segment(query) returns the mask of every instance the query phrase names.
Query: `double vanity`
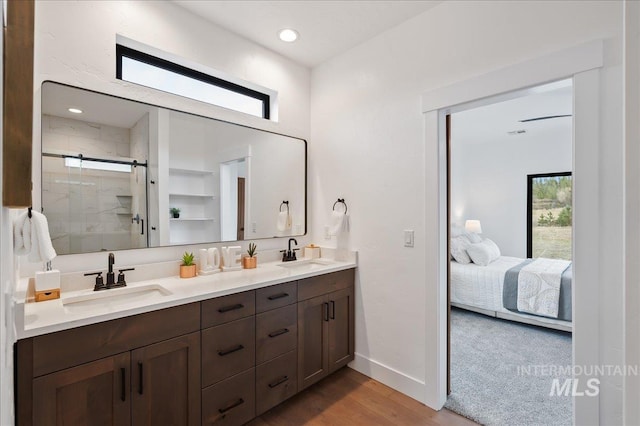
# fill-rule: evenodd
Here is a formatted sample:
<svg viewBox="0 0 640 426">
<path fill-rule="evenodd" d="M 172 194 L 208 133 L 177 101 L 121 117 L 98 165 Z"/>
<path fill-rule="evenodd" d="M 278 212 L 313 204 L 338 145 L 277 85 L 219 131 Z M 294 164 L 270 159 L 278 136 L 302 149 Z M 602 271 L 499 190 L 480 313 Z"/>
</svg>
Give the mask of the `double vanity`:
<svg viewBox="0 0 640 426">
<path fill-rule="evenodd" d="M 17 425 L 89 424 L 120 425 L 154 424 L 159 425 L 242 424 L 263 413 L 347 364 L 354 358 L 354 298 L 355 252 L 330 259 L 305 259 L 293 262 L 262 262 L 257 269 L 221 273 L 184 280 L 173 276 L 136 281 L 122 288 L 94 292 L 91 284 L 85 278 L 82 288 L 75 289 L 71 279 L 60 299 L 37 303 L 19 303 L 17 311 L 24 314 L 24 324 L 18 324 L 19 339 L 16 346 Z M 162 270 L 165 264 L 150 269 Z"/>
</svg>

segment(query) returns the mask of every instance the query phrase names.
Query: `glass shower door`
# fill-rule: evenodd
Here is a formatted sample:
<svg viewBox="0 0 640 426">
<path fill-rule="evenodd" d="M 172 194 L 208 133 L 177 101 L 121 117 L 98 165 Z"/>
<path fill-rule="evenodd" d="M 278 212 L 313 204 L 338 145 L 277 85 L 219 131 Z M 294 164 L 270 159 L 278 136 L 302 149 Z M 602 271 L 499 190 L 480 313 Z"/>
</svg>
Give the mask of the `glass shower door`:
<svg viewBox="0 0 640 426">
<path fill-rule="evenodd" d="M 48 217 L 53 244 L 58 254 L 80 253 L 98 251 L 105 251 L 147 247 L 146 216 L 147 218 L 146 167 L 134 161 L 117 161 L 105 159 L 89 159 L 51 154 L 43 154 L 43 164 L 42 201 L 43 213 Z"/>
</svg>

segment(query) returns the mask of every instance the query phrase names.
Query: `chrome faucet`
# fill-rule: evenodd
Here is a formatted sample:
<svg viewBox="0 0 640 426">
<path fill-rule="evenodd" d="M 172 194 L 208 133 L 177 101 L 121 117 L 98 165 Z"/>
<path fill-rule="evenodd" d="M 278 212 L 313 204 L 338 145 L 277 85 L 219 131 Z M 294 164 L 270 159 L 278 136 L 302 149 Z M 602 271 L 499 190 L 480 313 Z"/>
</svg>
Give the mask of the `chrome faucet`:
<svg viewBox="0 0 640 426">
<path fill-rule="evenodd" d="M 299 248 L 296 248 L 292 249 L 291 244 L 293 241 L 296 245 L 298 244 L 296 239 L 294 238 L 290 238 L 288 242 L 288 250 L 280 250 L 283 254 L 282 262 L 294 261 L 297 260 L 295 251 L 299 250 Z"/>
</svg>

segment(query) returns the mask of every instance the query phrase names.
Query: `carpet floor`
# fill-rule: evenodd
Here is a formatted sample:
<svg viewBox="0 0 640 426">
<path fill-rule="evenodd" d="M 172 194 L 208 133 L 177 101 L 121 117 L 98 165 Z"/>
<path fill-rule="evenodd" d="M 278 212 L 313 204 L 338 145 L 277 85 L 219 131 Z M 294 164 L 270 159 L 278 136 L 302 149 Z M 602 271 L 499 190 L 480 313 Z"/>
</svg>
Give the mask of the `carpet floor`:
<svg viewBox="0 0 640 426">
<path fill-rule="evenodd" d="M 572 365 L 572 349 L 571 334 L 490 317 L 465 310 L 453 308 L 451 319 L 451 393 L 445 405 L 448 409 L 484 425 L 561 426 L 572 424 L 572 396 L 550 396 L 553 380 L 558 378 L 561 386 L 570 376 L 558 375 L 553 366 L 567 367 Z M 546 368 L 536 368 L 531 366 L 545 366 Z"/>
</svg>

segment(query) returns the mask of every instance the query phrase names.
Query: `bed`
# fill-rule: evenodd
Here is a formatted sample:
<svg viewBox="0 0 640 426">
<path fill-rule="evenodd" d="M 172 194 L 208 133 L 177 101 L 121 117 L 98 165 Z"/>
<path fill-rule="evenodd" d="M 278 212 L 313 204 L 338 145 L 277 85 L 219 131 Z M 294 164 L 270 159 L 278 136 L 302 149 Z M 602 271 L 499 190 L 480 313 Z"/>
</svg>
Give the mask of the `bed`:
<svg viewBox="0 0 640 426">
<path fill-rule="evenodd" d="M 531 260 L 500 255 L 497 259 L 484 266 L 473 263 L 462 264 L 451 259 L 450 275 L 451 305 L 457 307 L 500 318 L 556 329 L 566 331 L 572 331 L 572 315 L 571 296 L 572 274 L 571 265 L 563 270 L 559 299 L 556 303 L 557 315 L 552 317 L 519 312 L 516 300 L 517 293 L 514 300 L 514 290 L 518 284 L 517 272 L 528 264 Z"/>
</svg>

